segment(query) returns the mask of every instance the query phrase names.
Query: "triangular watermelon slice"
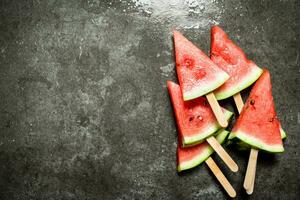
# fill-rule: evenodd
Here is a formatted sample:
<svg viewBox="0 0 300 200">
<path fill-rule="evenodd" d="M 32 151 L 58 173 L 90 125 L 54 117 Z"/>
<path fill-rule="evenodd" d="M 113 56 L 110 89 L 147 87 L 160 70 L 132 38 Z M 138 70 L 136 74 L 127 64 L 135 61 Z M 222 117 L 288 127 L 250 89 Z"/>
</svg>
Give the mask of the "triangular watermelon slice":
<svg viewBox="0 0 300 200">
<path fill-rule="evenodd" d="M 208 158 L 214 151 L 206 141 L 202 143 L 195 146 L 186 148 L 182 148 L 180 144 L 178 145 L 177 152 L 177 161 L 178 165 L 177 168 L 178 172 L 192 168 L 200 164 Z M 216 134 L 216 138 L 218 142 L 222 144 L 225 140 L 229 132 L 223 129 L 220 129 Z"/>
<path fill-rule="evenodd" d="M 204 53 L 191 42 L 178 32 L 174 31 L 175 54 L 176 56 L 176 69 L 179 81 L 182 91 L 184 100 L 190 100 L 204 95 L 214 90 L 223 84 L 230 76 L 222 70 L 211 61 L 208 56 Z"/>
<path fill-rule="evenodd" d="M 213 92 L 218 100 L 224 99 L 230 97 L 246 88 L 256 81 L 262 73 L 262 69 L 258 67 L 255 63 L 248 59 L 242 50 L 230 40 L 224 31 L 218 26 L 214 26 L 211 31 L 211 60 L 222 69 L 230 75 L 230 78 L 220 87 Z"/>
<path fill-rule="evenodd" d="M 168 89 L 172 102 L 176 118 L 179 133 L 182 139 L 182 146 L 191 146 L 197 144 L 201 142 L 206 138 L 210 136 L 220 128 L 220 126 L 217 121 L 213 112 L 205 97 L 201 97 L 190 101 L 183 101 L 181 90 L 179 85 L 171 81 L 167 82 Z M 223 109 L 226 119 L 229 120 L 233 113 L 225 109 Z"/>
<path fill-rule="evenodd" d="M 270 75 L 268 71 L 266 69 L 256 83 L 252 89 L 244 107 L 235 125 L 232 130 L 232 134 L 244 142 L 248 144 L 257 148 L 271 152 L 283 152 L 284 150 L 281 137 L 279 120 L 277 119 L 276 114 L 272 93 L 272 89 Z"/>
</svg>

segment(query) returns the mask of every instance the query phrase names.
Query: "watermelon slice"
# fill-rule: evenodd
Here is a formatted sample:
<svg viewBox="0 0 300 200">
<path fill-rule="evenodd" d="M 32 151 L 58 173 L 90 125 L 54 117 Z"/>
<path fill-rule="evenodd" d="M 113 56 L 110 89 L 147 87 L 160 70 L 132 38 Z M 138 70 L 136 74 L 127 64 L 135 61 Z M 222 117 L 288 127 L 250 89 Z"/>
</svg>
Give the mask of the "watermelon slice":
<svg viewBox="0 0 300 200">
<path fill-rule="evenodd" d="M 182 137 L 182 146 L 191 146 L 197 144 L 201 142 L 206 138 L 210 136 L 220 128 L 220 126 L 217 122 L 212 110 L 205 97 L 201 97 L 190 101 L 183 101 L 181 90 L 179 85 L 171 81 L 168 81 L 167 84 L 174 110 L 178 127 L 179 133 Z M 229 120 L 233 113 L 225 109 L 223 109 L 226 119 Z"/>
<path fill-rule="evenodd" d="M 247 58 L 243 51 L 231 41 L 223 30 L 219 26 L 214 26 L 211 31 L 211 60 L 222 69 L 230 75 L 230 78 L 220 87 L 213 92 L 218 100 L 224 99 L 230 97 L 246 88 L 256 81 L 262 73 L 262 69 L 258 67 L 255 63 L 247 59 Z"/>
<path fill-rule="evenodd" d="M 263 73 L 254 86 L 238 119 L 235 125 L 232 130 L 232 134 L 244 142 L 248 144 L 257 148 L 271 152 L 283 152 L 284 150 L 281 137 L 279 120 L 277 118 L 274 104 L 272 94 L 271 81 L 269 72 L 265 69 Z"/>
<path fill-rule="evenodd" d="M 207 142 L 205 142 L 195 146 L 187 148 L 182 148 L 181 145 L 178 145 L 177 152 L 177 160 L 178 166 L 177 168 L 178 172 L 192 168 L 200 164 L 208 158 L 214 151 Z M 229 132 L 223 129 L 220 129 L 216 134 L 216 138 L 219 143 L 223 143 Z"/>
<path fill-rule="evenodd" d="M 208 93 L 214 90 L 223 84 L 230 76 L 222 70 L 211 61 L 208 56 L 204 53 L 187 39 L 183 35 L 176 31 L 174 31 L 175 54 L 176 56 L 176 69 L 179 81 L 182 91 L 184 100 L 190 100 L 199 97 Z"/>
</svg>

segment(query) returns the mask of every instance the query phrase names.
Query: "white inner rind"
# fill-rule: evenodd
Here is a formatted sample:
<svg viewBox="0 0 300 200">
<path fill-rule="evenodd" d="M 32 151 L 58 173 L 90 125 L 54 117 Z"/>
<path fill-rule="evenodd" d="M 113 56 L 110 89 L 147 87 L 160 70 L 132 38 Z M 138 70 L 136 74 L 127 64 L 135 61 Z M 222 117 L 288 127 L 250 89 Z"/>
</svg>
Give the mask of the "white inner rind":
<svg viewBox="0 0 300 200">
<path fill-rule="evenodd" d="M 227 73 L 223 72 L 218 75 L 217 80 L 214 84 L 208 83 L 207 86 L 198 86 L 194 88 L 190 91 L 189 92 L 185 92 L 183 93 L 183 97 L 184 101 L 191 100 L 209 93 L 210 92 L 221 86 L 223 84 L 229 79 L 229 75 Z"/>
<path fill-rule="evenodd" d="M 214 93 L 218 101 L 219 100 L 225 99 L 229 97 L 230 97 L 248 87 L 253 83 L 259 78 L 263 71 L 261 68 L 257 67 L 251 67 L 253 68 L 249 74 L 237 84 L 236 85 L 232 85 L 232 87 L 225 90 L 219 91 L 221 92 L 215 91 Z"/>
<path fill-rule="evenodd" d="M 284 150 L 283 145 L 281 144 L 272 144 L 274 145 L 268 144 L 256 138 L 251 136 L 251 135 L 239 130 L 233 133 L 233 135 L 234 135 L 238 138 L 244 142 L 260 149 L 265 150 L 271 152 L 277 153 L 278 152 L 283 152 Z"/>
<path fill-rule="evenodd" d="M 182 139 L 183 139 L 182 143 L 184 147 L 189 146 L 195 145 L 202 142 L 204 139 L 211 135 L 215 132 L 220 128 L 220 126 L 217 122 L 203 129 L 206 132 L 198 132 L 200 133 L 195 135 L 188 137 L 190 136 L 183 136 Z M 233 114 L 233 113 L 225 109 L 224 114 L 226 119 L 229 120 Z"/>
<path fill-rule="evenodd" d="M 191 160 L 184 162 L 179 165 L 178 166 L 178 172 L 192 168 L 198 165 L 204 161 L 213 153 L 213 149 L 210 147 L 207 148 L 207 149 L 200 154 L 196 156 L 196 157 Z"/>
<path fill-rule="evenodd" d="M 287 137 L 286 133 L 282 128 L 281 126 L 280 129 L 281 138 L 284 139 Z M 230 140 L 236 137 L 232 131 L 229 135 L 228 139 Z"/>
<path fill-rule="evenodd" d="M 204 127 L 205 132 L 201 132 L 198 134 L 190 137 L 186 136 L 183 136 L 183 147 L 192 146 L 202 142 L 204 139 L 211 135 L 216 131 L 218 130 L 219 126 L 216 124 L 209 126 L 205 128 Z"/>
<path fill-rule="evenodd" d="M 178 166 L 178 172 L 192 168 L 198 165 L 207 159 L 214 151 L 209 145 L 202 153 L 196 156 L 192 159 L 188 161 L 180 163 Z M 217 135 L 216 138 L 219 143 L 223 143 L 227 135 L 228 135 L 228 131 L 221 129 L 215 134 Z"/>
</svg>

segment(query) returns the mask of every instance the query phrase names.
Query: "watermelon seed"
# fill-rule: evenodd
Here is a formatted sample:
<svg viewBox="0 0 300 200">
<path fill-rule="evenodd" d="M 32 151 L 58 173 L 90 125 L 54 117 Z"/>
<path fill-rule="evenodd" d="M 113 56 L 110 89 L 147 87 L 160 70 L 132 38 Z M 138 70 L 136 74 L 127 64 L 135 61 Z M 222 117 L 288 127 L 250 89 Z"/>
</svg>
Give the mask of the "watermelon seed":
<svg viewBox="0 0 300 200">
<path fill-rule="evenodd" d="M 269 122 L 273 122 L 274 120 L 274 118 L 270 118 L 269 121 Z"/>
<path fill-rule="evenodd" d="M 202 121 L 204 119 L 202 117 L 198 115 L 197 118 L 198 119 Z"/>
<path fill-rule="evenodd" d="M 191 61 L 189 60 L 186 61 L 186 66 L 191 66 Z"/>
<path fill-rule="evenodd" d="M 252 99 L 250 102 L 251 105 L 254 105 L 255 101 L 255 100 Z"/>
<path fill-rule="evenodd" d="M 192 121 L 194 118 L 195 117 L 191 117 L 190 116 L 189 121 Z"/>
</svg>

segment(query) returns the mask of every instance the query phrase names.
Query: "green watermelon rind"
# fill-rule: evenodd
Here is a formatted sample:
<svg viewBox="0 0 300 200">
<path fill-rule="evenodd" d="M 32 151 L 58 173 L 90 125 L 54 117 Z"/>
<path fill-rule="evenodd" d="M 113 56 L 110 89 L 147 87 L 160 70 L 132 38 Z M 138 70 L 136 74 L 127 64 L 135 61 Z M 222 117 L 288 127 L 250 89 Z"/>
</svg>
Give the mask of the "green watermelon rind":
<svg viewBox="0 0 300 200">
<path fill-rule="evenodd" d="M 232 133 L 234 132 L 230 132 L 230 133 L 228 137 L 229 140 L 231 140 L 235 138 L 236 136 Z"/>
<path fill-rule="evenodd" d="M 183 97 L 184 101 L 191 100 L 209 93 L 213 91 L 219 87 L 223 84 L 229 79 L 229 75 L 227 73 L 223 72 L 222 74 L 219 74 L 218 79 L 218 81 L 213 84 L 207 84 L 207 86 L 202 85 L 194 88 L 192 91 L 186 92 L 183 93 Z"/>
<path fill-rule="evenodd" d="M 245 143 L 240 140 L 235 143 L 238 145 L 238 150 L 244 151 L 242 150 L 247 150 L 251 149 L 251 146 L 249 144 Z M 281 138 L 284 140 L 285 138 L 286 140 L 286 132 L 280 127 Z"/>
<path fill-rule="evenodd" d="M 281 138 L 284 139 L 286 139 L 287 136 L 285 131 L 280 127 Z"/>
<path fill-rule="evenodd" d="M 185 147 L 192 146 L 200 143 L 205 139 L 214 133 L 219 129 L 221 128 L 219 124 L 216 121 L 216 123 L 210 126 L 205 128 L 205 133 L 201 132 L 198 134 L 190 137 L 186 136 L 183 136 L 182 139 L 182 146 Z M 227 121 L 229 121 L 233 114 L 231 111 L 224 109 L 224 114 Z"/>
<path fill-rule="evenodd" d="M 261 149 L 269 152 L 276 153 L 284 152 L 284 149 L 282 145 L 281 144 L 275 145 L 277 144 L 271 145 L 266 143 L 261 141 L 261 140 L 251 137 L 250 134 L 248 134 L 242 131 L 238 131 L 233 133 L 237 138 L 246 143 L 250 145 L 259 149 Z"/>
<path fill-rule="evenodd" d="M 188 161 L 184 162 L 180 164 L 179 164 L 177 168 L 178 172 L 180 172 L 184 170 L 190 169 L 197 166 L 206 160 L 214 151 L 211 147 L 209 147 L 199 155 L 192 159 Z M 229 132 L 223 129 L 221 129 L 215 134 L 217 135 L 216 137 L 217 141 L 221 144 L 225 141 L 226 138 L 229 133 Z"/>
<path fill-rule="evenodd" d="M 256 67 L 255 68 L 251 70 L 250 74 L 246 76 L 244 80 L 235 87 L 235 86 L 225 91 L 220 91 L 222 92 L 215 91 L 214 93 L 216 97 L 217 100 L 222 100 L 232 96 L 238 93 L 251 85 L 260 77 L 263 72 L 262 68 Z"/>
<path fill-rule="evenodd" d="M 242 151 L 251 149 L 251 146 L 250 145 L 245 143 L 241 141 L 237 142 L 238 146 L 238 150 Z"/>
</svg>

